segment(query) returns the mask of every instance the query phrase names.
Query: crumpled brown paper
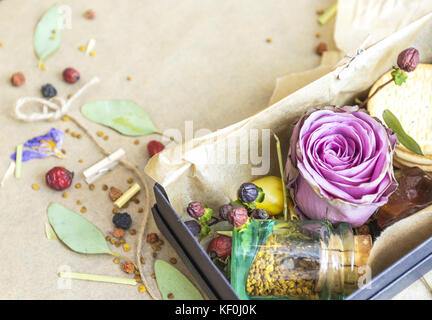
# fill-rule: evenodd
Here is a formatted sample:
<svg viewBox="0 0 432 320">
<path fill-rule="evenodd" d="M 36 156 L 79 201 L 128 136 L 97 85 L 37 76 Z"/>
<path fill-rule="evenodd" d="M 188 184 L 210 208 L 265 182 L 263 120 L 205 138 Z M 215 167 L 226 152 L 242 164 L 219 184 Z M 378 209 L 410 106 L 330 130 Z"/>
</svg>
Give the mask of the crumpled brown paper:
<svg viewBox="0 0 432 320">
<path fill-rule="evenodd" d="M 298 117 L 311 107 L 352 104 L 355 97 L 366 92 L 377 79 L 394 65 L 398 53 L 407 47 L 414 46 L 419 50 L 422 62 L 432 62 L 432 52 L 429 45 L 432 40 L 432 14 L 428 14 L 377 43 L 359 55 L 347 65 L 338 68 L 300 89 L 296 88 L 290 95 L 253 116 L 210 135 L 189 142 L 183 145 L 171 148 L 151 159 L 146 168 L 146 173 L 164 186 L 176 211 L 181 215 L 189 201 L 196 200 L 204 201 L 211 207 L 217 207 L 236 198 L 235 192 L 241 182 L 254 180 L 252 164 L 220 164 L 208 163 L 202 159 L 214 159 L 218 157 L 216 144 L 244 138 L 248 139 L 250 129 L 271 129 L 281 140 L 283 155 L 286 155 L 292 126 Z M 432 211 L 426 210 L 420 214 L 415 215 L 388 228 L 376 242 L 369 261 L 374 275 L 379 273 L 432 234 L 429 227 L 432 223 Z M 271 148 L 272 161 L 270 174 L 279 175 L 277 165 L 275 149 Z M 239 146 L 236 151 L 237 159 L 240 159 Z M 259 149 L 263 148 L 260 140 Z"/>
</svg>

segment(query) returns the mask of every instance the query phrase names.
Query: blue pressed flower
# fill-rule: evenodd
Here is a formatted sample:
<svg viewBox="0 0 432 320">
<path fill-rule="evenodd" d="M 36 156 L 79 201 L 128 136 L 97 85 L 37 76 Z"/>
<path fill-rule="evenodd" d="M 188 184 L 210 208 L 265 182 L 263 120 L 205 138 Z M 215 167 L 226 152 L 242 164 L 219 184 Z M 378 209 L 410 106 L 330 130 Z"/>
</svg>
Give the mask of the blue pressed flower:
<svg viewBox="0 0 432 320">
<path fill-rule="evenodd" d="M 35 137 L 31 139 L 24 143 L 24 148 L 22 156 L 23 163 L 32 159 L 45 158 L 51 156 L 56 156 L 62 159 L 63 155 L 59 150 L 60 150 L 62 146 L 64 137 L 64 131 L 52 128 L 47 134 Z M 16 159 L 16 153 L 11 155 L 11 159 L 15 161 Z"/>
</svg>

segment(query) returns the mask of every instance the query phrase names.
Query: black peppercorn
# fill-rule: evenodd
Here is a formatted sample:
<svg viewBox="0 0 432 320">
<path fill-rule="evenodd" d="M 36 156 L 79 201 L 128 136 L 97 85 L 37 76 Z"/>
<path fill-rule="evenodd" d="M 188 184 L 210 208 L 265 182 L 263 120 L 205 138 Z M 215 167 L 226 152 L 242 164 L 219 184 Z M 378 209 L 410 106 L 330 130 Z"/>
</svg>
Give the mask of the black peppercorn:
<svg viewBox="0 0 432 320">
<path fill-rule="evenodd" d="M 48 83 L 43 86 L 42 86 L 41 90 L 43 97 L 47 98 L 51 98 L 56 96 L 57 95 L 57 91 L 52 85 Z"/>
</svg>

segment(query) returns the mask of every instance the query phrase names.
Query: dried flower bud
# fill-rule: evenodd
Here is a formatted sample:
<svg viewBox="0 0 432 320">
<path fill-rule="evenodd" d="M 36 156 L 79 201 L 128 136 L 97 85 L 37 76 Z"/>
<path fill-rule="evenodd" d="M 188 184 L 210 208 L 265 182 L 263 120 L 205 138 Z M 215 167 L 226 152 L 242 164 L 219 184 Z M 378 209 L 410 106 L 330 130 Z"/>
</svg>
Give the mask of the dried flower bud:
<svg viewBox="0 0 432 320">
<path fill-rule="evenodd" d="M 254 201 L 258 196 L 259 192 L 256 186 L 252 183 L 243 183 L 240 187 L 238 191 L 238 196 L 240 200 L 244 203 L 250 203 Z"/>
<path fill-rule="evenodd" d="M 228 215 L 232 208 L 234 207 L 229 204 L 224 204 L 226 205 L 222 205 L 219 209 L 219 214 L 220 218 L 224 220 L 228 220 Z"/>
<path fill-rule="evenodd" d="M 204 215 L 205 211 L 205 209 L 202 203 L 197 201 L 193 201 L 195 202 L 190 202 L 187 208 L 187 211 L 190 216 L 195 219 L 200 217 Z"/>
<path fill-rule="evenodd" d="M 248 219 L 248 213 L 246 208 L 242 207 L 235 207 L 229 212 L 228 217 L 228 219 L 229 223 L 233 225 L 235 227 L 240 227 L 246 223 Z"/>
<path fill-rule="evenodd" d="M 253 219 L 257 219 L 264 220 L 269 219 L 270 216 L 269 215 L 264 209 L 253 209 L 251 213 L 251 218 Z"/>
<path fill-rule="evenodd" d="M 419 52 L 416 48 L 411 47 L 410 48 L 403 50 L 399 55 L 397 59 L 397 63 L 400 69 L 401 69 L 407 72 L 411 72 L 414 71 L 417 66 L 419 62 Z"/>
</svg>

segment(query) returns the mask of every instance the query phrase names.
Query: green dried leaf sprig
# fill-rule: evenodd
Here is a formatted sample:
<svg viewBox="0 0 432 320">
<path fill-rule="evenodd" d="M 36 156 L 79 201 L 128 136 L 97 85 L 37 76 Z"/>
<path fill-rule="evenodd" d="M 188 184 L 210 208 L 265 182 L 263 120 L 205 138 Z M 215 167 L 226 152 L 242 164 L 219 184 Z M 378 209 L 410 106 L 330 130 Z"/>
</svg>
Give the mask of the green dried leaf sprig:
<svg viewBox="0 0 432 320">
<path fill-rule="evenodd" d="M 419 155 L 424 155 L 418 143 L 410 136 L 405 132 L 401 124 L 397 118 L 389 109 L 384 110 L 382 115 L 383 119 L 388 127 L 397 135 L 398 142 L 400 143 L 409 150 Z"/>
</svg>

